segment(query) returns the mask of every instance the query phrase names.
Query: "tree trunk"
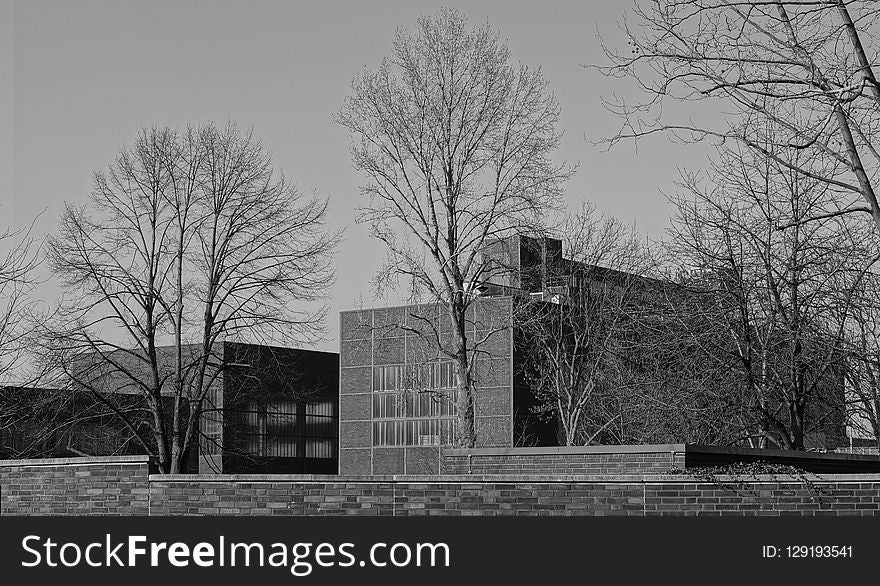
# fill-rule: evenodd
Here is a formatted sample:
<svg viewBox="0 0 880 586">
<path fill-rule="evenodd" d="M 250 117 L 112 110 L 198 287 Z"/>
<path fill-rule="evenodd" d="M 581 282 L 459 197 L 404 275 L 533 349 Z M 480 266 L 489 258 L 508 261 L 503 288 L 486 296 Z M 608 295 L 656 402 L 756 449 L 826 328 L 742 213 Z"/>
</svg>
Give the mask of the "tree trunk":
<svg viewBox="0 0 880 586">
<path fill-rule="evenodd" d="M 459 426 L 457 444 L 462 447 L 472 448 L 476 446 L 475 405 L 474 389 L 468 375 L 468 362 L 467 357 L 459 357 L 456 362 L 456 368 L 459 376 L 457 405 Z"/>
<path fill-rule="evenodd" d="M 183 460 L 179 451 L 179 446 L 176 446 L 172 454 L 170 464 L 170 474 L 178 474 L 182 473 L 182 462 Z"/>
<path fill-rule="evenodd" d="M 153 434 L 156 441 L 158 464 L 161 473 L 169 473 L 171 468 L 170 455 L 171 450 L 169 446 L 162 402 L 161 390 L 157 389 L 151 393 L 149 400 L 149 406 L 153 416 Z"/>
<path fill-rule="evenodd" d="M 804 433 L 804 414 L 802 409 L 795 405 L 791 412 L 791 448 L 795 450 L 805 450 Z"/>
<path fill-rule="evenodd" d="M 456 444 L 461 447 L 472 448 L 476 446 L 477 440 L 475 420 L 475 396 L 472 378 L 470 374 L 470 364 L 467 350 L 466 313 L 461 294 L 457 293 L 450 309 L 450 316 L 455 338 L 455 365 L 457 377 L 457 412 L 458 426 Z"/>
</svg>

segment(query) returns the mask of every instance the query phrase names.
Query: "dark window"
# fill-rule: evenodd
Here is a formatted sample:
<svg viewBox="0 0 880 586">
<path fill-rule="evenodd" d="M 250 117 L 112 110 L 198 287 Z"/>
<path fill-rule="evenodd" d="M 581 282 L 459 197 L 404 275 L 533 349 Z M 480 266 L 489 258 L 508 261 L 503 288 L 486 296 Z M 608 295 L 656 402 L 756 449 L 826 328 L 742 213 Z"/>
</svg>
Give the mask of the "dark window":
<svg viewBox="0 0 880 586">
<path fill-rule="evenodd" d="M 239 431 L 241 450 L 249 455 L 267 457 L 334 458 L 336 451 L 336 440 L 337 418 L 335 404 L 331 401 L 321 401 L 305 403 L 288 400 L 265 404 L 253 403 L 243 410 L 237 412 L 237 418 L 241 423 Z"/>
</svg>

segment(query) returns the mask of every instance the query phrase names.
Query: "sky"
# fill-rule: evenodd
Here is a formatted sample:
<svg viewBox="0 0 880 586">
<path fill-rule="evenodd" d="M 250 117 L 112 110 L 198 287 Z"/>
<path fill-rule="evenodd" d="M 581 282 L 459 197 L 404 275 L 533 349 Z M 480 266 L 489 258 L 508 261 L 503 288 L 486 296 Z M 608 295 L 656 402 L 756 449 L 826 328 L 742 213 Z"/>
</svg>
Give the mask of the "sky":
<svg viewBox="0 0 880 586">
<path fill-rule="evenodd" d="M 576 176 L 566 184 L 566 199 L 571 210 L 585 200 L 656 238 L 664 230 L 670 214 L 663 193 L 672 192 L 679 169 L 704 166 L 706 154 L 701 146 L 676 145 L 663 138 L 618 146 L 609 153 L 592 142 L 616 131 L 620 121 L 602 107 L 602 98 L 624 90 L 584 65 L 605 63 L 597 33 L 611 46 L 626 46 L 618 27 L 631 5 L 603 0 L 423 2 L 417 1 L 122 0 L 30 1 L 0 0 L 0 228 L 36 221 L 36 235 L 52 233 L 64 202 L 83 203 L 89 195 L 92 173 L 101 169 L 146 126 L 175 126 L 232 120 L 252 130 L 272 152 L 274 163 L 304 191 L 329 198 L 329 225 L 347 230 L 336 255 L 337 281 L 327 295 L 329 314 L 325 338 L 318 349 L 338 350 L 338 312 L 357 306 L 382 305 L 390 300 L 374 297 L 370 283 L 385 257 L 382 245 L 368 237 L 366 226 L 354 223 L 363 178 L 352 169 L 347 131 L 330 121 L 349 91 L 352 78 L 364 67 L 374 67 L 388 54 L 396 28 L 414 26 L 417 18 L 446 6 L 460 9 L 475 24 L 489 23 L 507 42 L 516 61 L 541 68 L 561 103 L 563 140 L 555 158 L 580 165 Z M 50 282 L 40 289 L 49 304 L 59 289 Z"/>
</svg>

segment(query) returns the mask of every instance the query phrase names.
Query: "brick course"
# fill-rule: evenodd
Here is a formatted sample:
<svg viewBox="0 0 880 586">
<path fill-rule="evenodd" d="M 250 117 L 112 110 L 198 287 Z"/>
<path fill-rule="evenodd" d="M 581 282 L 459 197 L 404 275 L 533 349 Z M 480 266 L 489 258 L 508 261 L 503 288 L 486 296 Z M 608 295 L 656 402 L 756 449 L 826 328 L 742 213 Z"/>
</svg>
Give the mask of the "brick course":
<svg viewBox="0 0 880 586">
<path fill-rule="evenodd" d="M 392 515 L 394 501 L 393 488 L 391 482 L 363 481 L 359 482 L 333 481 L 293 481 L 289 480 L 221 481 L 203 480 L 191 481 L 181 479 L 165 480 L 154 476 L 149 485 L 152 515 L 296 515 L 300 516 L 363 515 Z"/>
</svg>

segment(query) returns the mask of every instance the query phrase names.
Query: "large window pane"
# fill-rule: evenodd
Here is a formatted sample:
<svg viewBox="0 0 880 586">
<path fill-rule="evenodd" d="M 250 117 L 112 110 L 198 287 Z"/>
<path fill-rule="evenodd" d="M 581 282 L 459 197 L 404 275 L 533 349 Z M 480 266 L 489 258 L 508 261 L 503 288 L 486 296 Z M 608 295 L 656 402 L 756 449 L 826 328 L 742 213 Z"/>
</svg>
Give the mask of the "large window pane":
<svg viewBox="0 0 880 586">
<path fill-rule="evenodd" d="M 377 446 L 447 445 L 452 443 L 455 414 L 455 389 L 457 385 L 453 362 L 447 361 L 413 365 L 386 365 L 373 367 L 373 386 L 372 409 L 374 422 L 373 429 L 373 443 Z"/>
</svg>

